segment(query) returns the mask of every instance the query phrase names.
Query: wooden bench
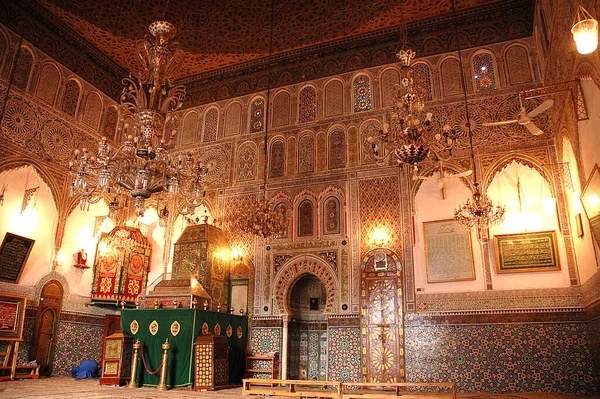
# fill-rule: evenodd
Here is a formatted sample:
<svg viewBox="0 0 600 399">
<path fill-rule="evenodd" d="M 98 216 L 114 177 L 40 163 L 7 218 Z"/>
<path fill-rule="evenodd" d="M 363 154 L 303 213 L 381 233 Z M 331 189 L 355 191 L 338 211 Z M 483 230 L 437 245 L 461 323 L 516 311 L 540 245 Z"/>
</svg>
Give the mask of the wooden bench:
<svg viewBox="0 0 600 399">
<path fill-rule="evenodd" d="M 243 389 L 242 393 L 248 395 L 268 395 L 294 397 L 319 398 L 330 398 L 337 399 L 341 398 L 341 382 L 331 381 L 295 380 L 265 379 L 260 379 L 250 378 L 243 380 Z M 287 389 L 284 387 L 276 387 L 276 385 L 287 385 Z M 307 389 L 307 387 L 317 387 L 317 389 Z M 265 383 L 271 385 L 271 387 L 265 387 Z"/>
<path fill-rule="evenodd" d="M 16 365 L 18 355 L 19 341 L 10 341 L 5 352 L 0 352 L 0 356 L 3 356 L 2 366 L 0 366 L 0 381 L 29 378 L 34 379 L 39 379 L 39 370 L 40 366 L 22 365 Z M 8 371 L 8 374 L 5 372 Z"/>
<path fill-rule="evenodd" d="M 340 399 L 379 399 L 402 398 L 406 399 L 410 398 L 425 397 L 426 393 L 416 391 L 409 393 L 405 389 L 409 387 L 420 388 L 438 388 L 438 390 L 448 391 L 448 398 L 456 399 L 456 387 L 455 383 L 447 382 L 433 382 L 429 383 L 423 382 L 391 383 L 371 383 L 362 382 L 358 383 L 342 383 Z M 384 388 L 395 388 L 394 391 L 389 390 L 385 391 Z M 352 387 L 360 387 L 360 390 L 355 389 L 351 392 Z M 364 388 L 373 388 L 367 390 Z M 441 397 L 439 395 L 435 397 Z"/>
</svg>

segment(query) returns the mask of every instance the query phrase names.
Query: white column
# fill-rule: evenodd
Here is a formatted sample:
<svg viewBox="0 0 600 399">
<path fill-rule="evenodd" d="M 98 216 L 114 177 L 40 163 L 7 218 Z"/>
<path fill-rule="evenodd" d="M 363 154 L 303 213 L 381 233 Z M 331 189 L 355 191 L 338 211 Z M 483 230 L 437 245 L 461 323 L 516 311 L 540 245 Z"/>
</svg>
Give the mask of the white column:
<svg viewBox="0 0 600 399">
<path fill-rule="evenodd" d="M 281 365 L 281 379 L 287 379 L 287 374 L 288 352 L 288 324 L 290 320 L 290 315 L 282 315 L 283 328 L 282 335 L 282 342 Z"/>
</svg>

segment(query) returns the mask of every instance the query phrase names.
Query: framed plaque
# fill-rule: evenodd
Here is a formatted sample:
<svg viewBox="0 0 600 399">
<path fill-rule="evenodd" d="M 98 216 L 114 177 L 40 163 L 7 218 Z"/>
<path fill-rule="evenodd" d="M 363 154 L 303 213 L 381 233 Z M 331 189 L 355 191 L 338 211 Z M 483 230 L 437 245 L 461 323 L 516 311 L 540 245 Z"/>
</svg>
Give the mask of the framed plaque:
<svg viewBox="0 0 600 399">
<path fill-rule="evenodd" d="M 498 235 L 494 236 L 494 241 L 496 261 L 496 268 L 498 273 L 507 273 L 549 271 L 560 270 L 560 266 L 555 231 L 544 231 L 531 233 Z"/>
<path fill-rule="evenodd" d="M 27 297 L 25 296 L 8 294 L 0 294 L 0 340 L 10 341 L 11 340 L 22 340 L 24 319 L 26 306 Z"/>
<path fill-rule="evenodd" d="M 423 229 L 427 275 L 427 279 L 428 283 L 450 282 L 456 281 L 475 280 L 475 272 L 470 231 L 465 229 L 452 219 L 446 220 L 423 222 Z"/>
<path fill-rule="evenodd" d="M 600 247 L 600 167 L 596 163 L 586 184 L 581 196 L 582 203 L 587 217 L 589 221 L 592 235 Z"/>
<path fill-rule="evenodd" d="M 4 281 L 8 282 L 17 283 L 31 251 L 35 240 L 6 232 L 4 239 L 0 248 L 0 281 Z"/>
</svg>

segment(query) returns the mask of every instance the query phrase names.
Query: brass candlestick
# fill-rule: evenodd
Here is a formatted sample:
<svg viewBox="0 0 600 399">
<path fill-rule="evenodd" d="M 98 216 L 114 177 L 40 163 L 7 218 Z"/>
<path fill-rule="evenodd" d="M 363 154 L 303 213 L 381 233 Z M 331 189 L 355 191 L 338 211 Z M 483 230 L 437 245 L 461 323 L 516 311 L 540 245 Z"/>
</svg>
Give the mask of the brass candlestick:
<svg viewBox="0 0 600 399">
<path fill-rule="evenodd" d="M 141 347 L 141 344 L 138 339 L 133 345 L 133 352 L 131 368 L 131 379 L 128 385 L 128 388 L 137 388 L 139 387 L 136 381 L 137 372 L 138 364 L 138 356 L 139 356 L 138 352 Z"/>
<path fill-rule="evenodd" d="M 159 386 L 158 384 L 157 389 L 163 391 L 169 390 L 166 384 L 167 373 L 168 353 L 171 346 L 168 342 L 168 339 L 166 339 L 165 343 L 162 344 L 163 353 L 162 358 L 160 378 Z"/>
</svg>

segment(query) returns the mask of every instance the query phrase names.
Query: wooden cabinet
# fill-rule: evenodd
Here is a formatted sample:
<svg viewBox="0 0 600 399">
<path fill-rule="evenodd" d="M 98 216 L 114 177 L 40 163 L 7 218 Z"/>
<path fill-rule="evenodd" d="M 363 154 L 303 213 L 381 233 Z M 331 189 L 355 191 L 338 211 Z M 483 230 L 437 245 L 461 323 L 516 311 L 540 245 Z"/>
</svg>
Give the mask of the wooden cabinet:
<svg viewBox="0 0 600 399">
<path fill-rule="evenodd" d="M 102 349 L 101 354 L 100 365 L 103 364 L 105 349 L 106 338 L 111 335 L 115 333 L 116 331 L 120 330 L 120 315 L 116 314 L 107 314 L 105 316 L 103 332 L 102 339 Z"/>
<path fill-rule="evenodd" d="M 100 384 L 107 385 L 123 385 L 130 379 L 132 354 L 133 338 L 119 330 L 113 334 L 104 339 L 104 349 L 102 367 L 102 375 L 100 378 Z"/>
<path fill-rule="evenodd" d="M 246 358 L 246 378 L 260 378 L 277 379 L 279 375 L 279 357 L 278 352 L 274 354 L 264 354 L 248 355 Z"/>
<path fill-rule="evenodd" d="M 229 387 L 229 375 L 228 358 L 229 354 L 228 347 L 228 340 L 226 337 L 217 335 L 202 335 L 196 338 L 194 345 L 194 389 L 205 390 L 212 390 Z"/>
</svg>

